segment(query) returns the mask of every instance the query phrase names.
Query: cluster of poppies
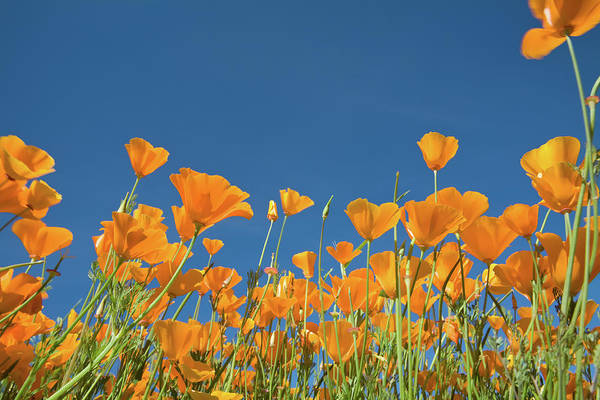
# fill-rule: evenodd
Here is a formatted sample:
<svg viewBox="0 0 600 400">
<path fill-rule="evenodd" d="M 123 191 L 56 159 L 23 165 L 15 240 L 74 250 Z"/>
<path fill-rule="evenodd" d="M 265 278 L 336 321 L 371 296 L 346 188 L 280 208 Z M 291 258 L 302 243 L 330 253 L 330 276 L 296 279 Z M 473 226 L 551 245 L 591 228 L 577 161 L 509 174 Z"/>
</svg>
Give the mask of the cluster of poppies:
<svg viewBox="0 0 600 400">
<path fill-rule="evenodd" d="M 575 137 L 557 137 L 526 153 L 520 163 L 540 199 L 539 204 L 512 204 L 498 217 L 485 215 L 490 205 L 484 193 L 437 187 L 438 174 L 458 151 L 458 139 L 435 132 L 426 133 L 417 143 L 434 178 L 433 192 L 423 200 L 403 201 L 396 182 L 393 203 L 373 204 L 363 197 L 347 203 L 348 238 L 328 238 L 325 232 L 331 200 L 324 206 L 319 247 L 297 252 L 288 260 L 280 260 L 280 247 L 292 247 L 283 239 L 287 219 L 315 205 L 312 199 L 290 188 L 280 191 L 279 201 L 271 200 L 266 208 L 266 237 L 256 271 L 249 271 L 244 291 L 239 270 L 217 264 L 223 241 L 204 236 L 212 226 L 231 217 L 253 218 L 248 194 L 224 178 L 183 168 L 169 178 L 181 198 L 181 205 L 170 208 L 179 242 L 169 242 L 163 209 L 136 202 L 135 191 L 141 180 L 168 162 L 168 151 L 137 137 L 125 145 L 135 176 L 135 185 L 92 240 L 97 256 L 90 272 L 91 286 L 79 308 L 54 321 L 41 313 L 50 282 L 60 276 L 58 269 L 74 236 L 65 228 L 47 226 L 42 220 L 62 196 L 39 178 L 54 171 L 54 160 L 46 152 L 13 136 L 0 137 L 0 212 L 12 215 L 0 230 L 10 227 L 25 248 L 29 261 L 0 268 L 0 390 L 6 399 L 181 399 L 204 400 L 226 399 L 441 398 L 587 398 L 598 393 L 592 366 L 600 360 L 600 328 L 591 325 L 598 306 L 590 297 L 590 284 L 600 271 L 598 212 L 598 191 L 594 172 L 599 162 L 589 142 L 593 136 L 594 112 L 598 97 L 582 98 L 588 140 L 583 161 L 578 163 L 581 144 Z M 600 20 L 600 0 L 533 0 L 528 3 L 544 27 L 528 31 L 523 40 L 522 51 L 527 58 L 541 58 L 562 43 L 589 30 Z M 549 214 L 561 214 L 565 221 L 565 236 L 544 231 Z M 203 267 L 188 268 L 194 254 L 200 238 L 208 257 Z M 211 319 L 199 321 L 203 299 Z M 184 316 L 190 298 L 196 302 L 193 313 Z M 277 241 L 270 237 L 275 224 L 281 225 Z M 372 242 L 387 251 L 371 252 Z M 526 249 L 506 253 L 511 245 Z M 326 247 L 332 239 L 345 239 Z M 540 208 L 546 212 L 540 224 Z"/>
</svg>

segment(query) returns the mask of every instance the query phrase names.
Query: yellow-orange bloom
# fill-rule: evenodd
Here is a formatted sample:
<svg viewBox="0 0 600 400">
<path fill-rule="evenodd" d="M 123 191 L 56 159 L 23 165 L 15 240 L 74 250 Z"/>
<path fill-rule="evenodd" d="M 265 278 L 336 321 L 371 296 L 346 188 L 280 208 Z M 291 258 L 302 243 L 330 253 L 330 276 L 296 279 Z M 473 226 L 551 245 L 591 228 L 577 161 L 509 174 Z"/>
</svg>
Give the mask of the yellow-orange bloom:
<svg viewBox="0 0 600 400">
<path fill-rule="evenodd" d="M 352 356 L 356 354 L 359 359 L 362 353 L 363 347 L 362 345 L 364 336 L 364 331 L 355 327 L 348 321 L 341 319 L 336 321 L 326 321 L 321 323 L 319 331 L 319 336 L 324 347 L 326 346 L 327 353 L 335 363 L 348 362 Z"/>
<path fill-rule="evenodd" d="M 168 243 L 164 230 L 158 229 L 145 228 L 139 224 L 138 220 L 128 214 L 119 212 L 112 212 L 113 221 L 106 221 L 102 222 L 104 229 L 104 238 L 109 240 L 117 254 L 127 260 L 139 258 L 145 259 L 146 256 L 166 247 Z"/>
<path fill-rule="evenodd" d="M 578 36 L 582 35 L 596 26 L 600 20 L 600 0 L 530 0 L 529 5 L 534 17 L 542 21 L 543 28 L 532 28 L 523 37 L 521 50 L 523 55 L 529 59 L 541 59 L 566 41 L 566 36 Z"/>
<path fill-rule="evenodd" d="M 315 252 L 309 251 L 305 251 L 300 253 L 295 254 L 292 258 L 292 262 L 294 265 L 302 270 L 306 279 L 312 278 L 314 274 L 314 266 L 317 256 Z"/>
<path fill-rule="evenodd" d="M 253 212 L 249 204 L 243 201 L 250 196 L 237 187 L 231 185 L 224 177 L 197 172 L 187 168 L 181 168 L 179 174 L 172 174 L 170 178 L 180 195 L 187 214 L 192 221 L 201 227 L 207 227 L 229 217 L 239 216 L 248 219 L 252 218 Z"/>
<path fill-rule="evenodd" d="M 26 145 L 19 137 L 12 135 L 0 137 L 0 165 L 9 179 L 16 180 L 27 180 L 36 178 L 49 173 L 54 172 L 54 159 L 44 151 L 34 146 Z"/>
<path fill-rule="evenodd" d="M 167 162 L 169 152 L 163 148 L 159 147 L 153 147 L 150 143 L 143 139 L 139 138 L 132 138 L 128 144 L 125 144 L 131 163 L 133 169 L 137 177 L 142 178 L 150 174 Z"/>
<path fill-rule="evenodd" d="M 193 325 L 174 320 L 160 320 L 155 323 L 154 328 L 157 334 L 158 339 L 162 349 L 166 357 L 172 360 L 176 360 L 180 359 L 188 353 L 192 347 L 194 339 L 194 327 Z"/>
<path fill-rule="evenodd" d="M 512 242 L 518 236 L 504 222 L 502 219 L 493 217 L 481 216 L 474 221 L 466 230 L 462 232 L 461 237 L 466 245 L 465 250 L 480 260 L 488 264 L 492 263 Z"/>
<path fill-rule="evenodd" d="M 282 207 L 285 215 L 288 216 L 296 214 L 300 212 L 309 207 L 314 205 L 314 201 L 307 196 L 302 196 L 296 191 L 289 188 L 285 190 L 280 190 L 280 195 Z"/>
<path fill-rule="evenodd" d="M 578 156 L 580 149 L 580 143 L 578 139 L 573 137 L 566 136 L 564 137 L 558 137 L 551 139 L 541 146 L 526 153 L 521 157 L 520 164 L 530 178 L 537 176 L 547 169 L 557 164 L 565 162 L 576 166 Z"/>
<path fill-rule="evenodd" d="M 506 208 L 501 218 L 509 228 L 519 235 L 528 238 L 536 232 L 538 221 L 539 205 L 530 206 L 523 204 L 515 204 Z"/>
<path fill-rule="evenodd" d="M 344 241 L 337 243 L 335 247 L 329 246 L 326 248 L 329 254 L 341 264 L 345 265 L 349 263 L 353 259 L 360 254 L 362 251 L 358 249 L 354 250 L 354 245 L 349 242 Z"/>
<path fill-rule="evenodd" d="M 384 203 L 379 206 L 370 202 L 366 199 L 359 198 L 349 203 L 345 211 L 360 236 L 369 241 L 376 239 L 394 227 L 398 222 L 400 218 L 400 210 L 395 203 Z"/>
<path fill-rule="evenodd" d="M 202 242 L 203 245 L 211 256 L 215 254 L 222 248 L 224 244 L 223 241 L 222 241 L 218 239 L 214 239 L 204 238 Z"/>
<path fill-rule="evenodd" d="M 417 143 L 422 152 L 424 160 L 429 168 L 434 171 L 442 169 L 450 159 L 454 157 L 458 149 L 458 140 L 454 137 L 451 136 L 447 137 L 437 132 L 429 132 L 422 137 Z"/>
<path fill-rule="evenodd" d="M 275 222 L 278 218 L 278 216 L 276 204 L 274 200 L 270 200 L 268 210 L 267 217 L 270 221 Z"/>
<path fill-rule="evenodd" d="M 449 206 L 459 211 L 466 220 L 459 225 L 459 232 L 465 229 L 477 218 L 487 211 L 489 207 L 488 197 L 478 192 L 468 191 L 461 195 L 459 191 L 453 187 L 449 187 L 438 191 L 437 194 L 437 204 L 441 204 Z M 432 194 L 425 199 L 431 203 L 435 203 L 435 194 Z"/>
<path fill-rule="evenodd" d="M 493 283 L 490 275 L 490 291 L 494 294 L 502 294 L 507 293 L 513 286 L 517 291 L 531 299 L 532 299 L 533 288 L 532 283 L 535 279 L 535 273 L 532 255 L 529 251 L 517 251 L 508 257 L 505 264 L 501 264 L 495 265 L 492 272 L 496 278 Z"/>
<path fill-rule="evenodd" d="M 565 162 L 561 162 L 550 167 L 541 172 L 536 176 L 532 177 L 532 186 L 535 188 L 542 200 L 541 204 L 559 213 L 564 214 L 572 211 L 576 209 L 583 180 L 579 170 L 571 164 Z M 584 204 L 587 202 L 584 196 Z"/>
<path fill-rule="evenodd" d="M 25 218 L 30 218 L 41 219 L 47 214 L 49 207 L 56 205 L 62 200 L 62 196 L 46 183 L 40 179 L 32 182 L 29 188 L 21 192 L 19 198 L 21 204 L 26 210 L 19 215 Z"/>
<path fill-rule="evenodd" d="M 176 229 L 180 237 L 181 241 L 186 242 L 191 239 L 194 235 L 195 230 L 195 226 L 193 222 L 186 212 L 185 207 L 180 207 L 172 206 L 172 211 L 174 218 Z"/>
<path fill-rule="evenodd" d="M 537 237 L 547 254 L 540 262 L 540 267 L 549 273 L 551 280 L 546 282 L 546 286 L 553 286 L 562 291 L 566 278 L 568 263 L 568 257 L 570 245 L 570 240 L 564 241 L 557 235 L 553 233 L 538 233 Z M 571 278 L 570 291 L 571 295 L 577 294 L 580 290 L 583 284 L 585 271 L 586 243 L 586 228 L 581 226 L 578 230 L 577 241 L 575 247 L 575 255 L 573 263 Z M 595 260 L 592 260 L 590 283 L 600 271 L 600 257 L 597 253 Z M 593 243 L 593 235 L 591 240 Z"/>
<path fill-rule="evenodd" d="M 16 236 L 17 235 L 23 244 L 29 255 L 33 259 L 41 259 L 57 251 L 70 245 L 73 239 L 73 235 L 68 229 L 59 227 L 47 227 L 45 223 L 39 220 L 24 219 L 14 222 L 12 229 Z"/>
<path fill-rule="evenodd" d="M 400 260 L 400 268 L 396 269 L 396 260 L 393 251 L 384 251 L 384 252 L 373 254 L 370 258 L 369 262 L 372 267 L 377 280 L 381 287 L 389 298 L 398 298 L 396 282 L 399 280 L 400 292 L 402 297 L 406 295 L 406 286 L 405 282 L 406 274 L 406 266 L 409 259 L 405 257 Z M 416 257 L 410 257 L 410 273 L 409 277 L 410 285 L 422 283 L 427 276 L 431 273 L 432 268 L 428 261 L 420 260 Z"/>
<path fill-rule="evenodd" d="M 428 200 L 419 202 L 409 201 L 403 206 L 401 214 L 401 219 L 407 231 L 410 236 L 420 248 L 426 249 L 434 246 L 440 242 L 446 235 L 457 231 L 461 223 L 465 221 L 459 210 L 443 204 L 437 204 Z M 408 214 L 408 222 L 406 217 Z"/>
</svg>

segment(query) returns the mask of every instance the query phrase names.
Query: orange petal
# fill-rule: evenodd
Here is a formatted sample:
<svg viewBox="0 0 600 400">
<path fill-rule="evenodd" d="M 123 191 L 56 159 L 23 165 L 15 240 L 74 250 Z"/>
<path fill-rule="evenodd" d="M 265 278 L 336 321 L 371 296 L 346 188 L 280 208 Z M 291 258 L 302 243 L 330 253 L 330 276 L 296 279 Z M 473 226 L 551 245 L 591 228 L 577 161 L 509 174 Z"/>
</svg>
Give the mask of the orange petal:
<svg viewBox="0 0 600 400">
<path fill-rule="evenodd" d="M 549 54 L 553 50 L 567 40 L 566 37 L 558 34 L 553 30 L 540 28 L 533 28 L 526 32 L 522 40 L 521 51 L 524 57 L 530 59 L 540 59 Z"/>
</svg>

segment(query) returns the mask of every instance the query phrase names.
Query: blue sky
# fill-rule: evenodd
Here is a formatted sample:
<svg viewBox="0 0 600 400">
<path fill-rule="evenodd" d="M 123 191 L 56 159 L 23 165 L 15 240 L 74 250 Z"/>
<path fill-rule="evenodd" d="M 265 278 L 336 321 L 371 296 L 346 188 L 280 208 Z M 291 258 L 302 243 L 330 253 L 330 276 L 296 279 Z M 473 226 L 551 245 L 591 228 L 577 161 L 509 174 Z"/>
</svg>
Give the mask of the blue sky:
<svg viewBox="0 0 600 400">
<path fill-rule="evenodd" d="M 527 60 L 520 55 L 520 41 L 527 29 L 539 26 L 525 2 L 437 2 L 360 1 L 298 2 L 113 1 L 5 2 L 0 5 L 1 135 L 13 134 L 49 152 L 56 159 L 56 172 L 43 178 L 63 195 L 62 203 L 52 208 L 45 220 L 48 225 L 68 227 L 75 235 L 74 242 L 44 308 L 50 316 L 60 315 L 87 293 L 87 273 L 94 254 L 91 237 L 99 233 L 100 221 L 108 219 L 135 180 L 123 145 L 133 137 L 142 137 L 172 153 L 167 164 L 141 182 L 138 201 L 164 209 L 173 242 L 176 238 L 170 207 L 181 203 L 167 176 L 183 167 L 223 176 L 249 193 L 255 216 L 250 222 L 242 219 L 224 221 L 207 232 L 207 237 L 224 239 L 225 246 L 214 260 L 220 265 L 236 267 L 242 276 L 256 264 L 267 227 L 265 215 L 269 199 L 279 200 L 279 189 L 290 187 L 310 196 L 317 205 L 288 220 L 279 264 L 291 269 L 292 254 L 318 248 L 321 208 L 332 193 L 334 197 L 324 245 L 343 240 L 361 242 L 343 211 L 349 202 L 361 196 L 377 203 L 391 201 L 395 172 L 400 171 L 400 190 L 411 190 L 408 199 L 423 200 L 432 190 L 432 178 L 415 143 L 428 130 L 458 137 L 460 150 L 438 177 L 440 186 L 479 191 L 491 198 L 488 215 L 498 216 L 508 205 L 519 202 L 533 204 L 539 200 L 518 162 L 523 153 L 558 135 L 583 136 L 580 108 L 566 44 L 541 61 Z M 597 52 L 600 33 L 596 30 L 574 40 L 587 90 L 600 70 Z M 3 231 L 4 264 L 23 261 L 27 255 L 9 230 Z M 204 266 L 207 257 L 199 246 L 189 266 Z M 375 244 L 375 250 L 389 249 L 389 234 Z M 325 255 L 326 264 L 334 267 L 334 260 Z"/>
</svg>

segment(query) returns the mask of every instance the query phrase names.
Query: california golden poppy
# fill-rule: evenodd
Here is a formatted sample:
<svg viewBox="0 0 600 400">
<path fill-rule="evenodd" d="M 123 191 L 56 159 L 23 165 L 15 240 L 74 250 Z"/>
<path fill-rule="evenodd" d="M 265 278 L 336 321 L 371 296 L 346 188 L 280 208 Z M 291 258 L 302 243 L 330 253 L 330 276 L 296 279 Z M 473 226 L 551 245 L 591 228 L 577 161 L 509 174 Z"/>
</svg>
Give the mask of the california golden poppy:
<svg viewBox="0 0 600 400">
<path fill-rule="evenodd" d="M 175 226 L 178 233 L 182 242 L 186 242 L 191 239 L 194 235 L 195 230 L 195 226 L 193 222 L 186 212 L 184 206 L 180 207 L 172 206 L 171 208 L 174 216 Z"/>
<path fill-rule="evenodd" d="M 393 299 L 398 297 L 397 292 L 397 282 L 399 282 L 401 297 L 407 293 L 405 280 L 407 276 L 406 266 L 409 259 L 405 257 L 400 260 L 400 266 L 398 270 L 396 267 L 396 261 L 394 252 L 390 251 L 384 251 L 384 252 L 373 254 L 370 258 L 369 262 L 372 267 L 377 280 L 383 290 L 388 297 Z M 425 278 L 430 274 L 432 268 L 430 263 L 413 256 L 410 259 L 410 274 L 408 277 L 411 286 L 424 282 Z"/>
<path fill-rule="evenodd" d="M 225 289 L 229 289 L 233 287 L 242 281 L 241 276 L 233 269 L 219 266 L 210 269 L 204 276 L 204 284 L 213 292 L 213 296 L 215 296 L 221 291 Z"/>
<path fill-rule="evenodd" d="M 437 194 L 437 204 L 441 204 L 449 206 L 459 211 L 466 220 L 459 225 L 459 232 L 465 229 L 477 218 L 487 211 L 489 207 L 488 197 L 478 192 L 472 191 L 468 191 L 461 195 L 459 191 L 453 187 L 449 187 L 438 191 Z M 432 203 L 436 203 L 435 194 L 431 194 L 425 200 Z"/>
<path fill-rule="evenodd" d="M 395 226 L 400 218 L 400 211 L 398 207 L 395 203 L 385 203 L 378 205 L 368 202 L 367 199 L 360 198 L 349 203 L 345 211 L 360 236 L 369 241 L 376 239 Z"/>
<path fill-rule="evenodd" d="M 422 152 L 424 160 L 429 168 L 434 171 L 442 169 L 450 159 L 454 157 L 458 149 L 458 140 L 454 137 L 451 136 L 447 137 L 437 132 L 429 132 L 422 137 L 417 143 Z"/>
<path fill-rule="evenodd" d="M 145 140 L 140 138 L 132 138 L 128 144 L 125 144 L 126 149 L 130 158 L 132 167 L 137 177 L 142 178 L 150 174 L 167 162 L 169 152 L 163 148 L 159 147 L 155 147 Z"/>
<path fill-rule="evenodd" d="M 552 286 L 563 291 L 568 265 L 568 257 L 570 245 L 570 240 L 564 241 L 557 235 L 553 233 L 538 233 L 537 237 L 547 254 L 540 262 L 540 267 L 548 272 L 551 280 L 545 282 L 545 286 Z M 586 228 L 581 226 L 578 230 L 577 241 L 575 247 L 575 255 L 571 275 L 570 294 L 574 295 L 578 293 L 583 285 L 585 270 L 586 244 Z M 600 271 L 600 257 L 598 253 L 595 260 L 592 260 L 591 273 L 589 278 L 590 282 L 597 276 Z M 593 242 L 593 235 L 591 239 Z"/>
<path fill-rule="evenodd" d="M 532 254 L 528 251 L 517 251 L 508 257 L 505 264 L 501 264 L 495 265 L 492 272 L 495 277 L 494 284 L 490 278 L 490 291 L 494 294 L 501 294 L 508 293 L 513 287 L 519 292 L 532 300 L 533 286 L 532 281 L 536 280 Z"/>
<path fill-rule="evenodd" d="M 520 163 L 522 167 L 531 179 L 556 164 L 564 162 L 572 165 L 576 165 L 578 156 L 580 149 L 580 143 L 578 139 L 570 136 L 556 137 L 551 139 L 539 147 L 529 151 L 522 156 Z"/>
<path fill-rule="evenodd" d="M 309 207 L 314 205 L 314 201 L 307 196 L 302 196 L 296 191 L 289 188 L 285 190 L 280 190 L 280 195 L 282 207 L 285 215 L 288 216 L 296 214 L 300 212 Z"/>
<path fill-rule="evenodd" d="M 0 165 L 8 178 L 12 180 L 30 180 L 55 171 L 53 168 L 55 160 L 44 151 L 34 146 L 26 145 L 19 137 L 12 135 L 0 137 Z"/>
<path fill-rule="evenodd" d="M 465 243 L 465 250 L 483 262 L 490 264 L 508 247 L 517 236 L 500 218 L 481 216 L 474 221 L 469 228 L 462 232 L 461 237 Z"/>
<path fill-rule="evenodd" d="M 582 35 L 596 26 L 600 20 L 600 2 L 596 0 L 530 0 L 529 5 L 534 17 L 542 21 L 543 28 L 532 28 L 523 37 L 521 49 L 523 55 L 529 59 L 541 59 L 566 41 L 566 36 L 578 36 Z"/>
<path fill-rule="evenodd" d="M 37 278 L 25 273 L 19 274 L 14 277 L 12 268 L 0 275 L 0 316 L 12 311 L 41 288 L 41 279 Z M 37 297 L 39 301 L 33 301 L 30 303 L 37 303 L 33 309 L 21 310 L 23 313 L 34 314 L 41 310 L 42 306 L 42 298 L 39 294 Z"/>
<path fill-rule="evenodd" d="M 343 241 L 337 243 L 335 247 L 329 246 L 326 248 L 329 254 L 341 264 L 345 265 L 349 263 L 353 259 L 357 256 L 363 252 L 359 249 L 354 250 L 354 245 L 349 242 Z"/>
<path fill-rule="evenodd" d="M 45 182 L 41 180 L 34 180 L 27 189 L 20 192 L 19 199 L 20 205 L 25 208 L 19 214 L 25 218 L 31 218 L 40 219 L 47 215 L 49 207 L 56 205 L 62 200 L 62 196 L 54 189 Z"/>
<path fill-rule="evenodd" d="M 133 216 L 138 222 L 139 226 L 143 228 L 158 229 L 163 231 L 167 231 L 168 227 L 164 224 L 162 222 L 165 218 L 162 216 L 163 212 L 160 208 L 153 207 L 145 204 L 138 204 L 138 207 L 133 211 Z"/>
<path fill-rule="evenodd" d="M 194 326 L 175 320 L 160 320 L 155 323 L 154 327 L 161 347 L 166 357 L 172 360 L 177 360 L 185 356 L 189 352 L 192 347 L 194 339 Z"/>
<path fill-rule="evenodd" d="M 515 204 L 506 208 L 501 218 L 509 228 L 519 235 L 528 238 L 537 230 L 539 207 L 538 205 L 530 206 L 523 204 Z"/>
<path fill-rule="evenodd" d="M 402 208 L 401 219 L 409 235 L 421 249 L 426 249 L 435 246 L 449 233 L 457 232 L 461 223 L 465 221 L 459 210 L 443 204 L 437 204 L 431 201 L 408 201 Z"/>
<path fill-rule="evenodd" d="M 60 227 L 47 227 L 45 223 L 39 220 L 22 219 L 14 223 L 12 229 L 14 233 L 18 236 L 31 258 L 37 260 L 45 257 L 53 253 L 70 245 L 73 239 L 73 235 L 68 229 Z"/>
<path fill-rule="evenodd" d="M 179 174 L 171 174 L 170 178 L 180 195 L 187 214 L 194 223 L 201 227 L 207 227 L 227 218 L 238 216 L 248 219 L 252 218 L 253 212 L 249 204 L 243 201 L 250 196 L 237 187 L 231 185 L 224 177 L 197 172 L 187 168 L 181 168 Z"/>
<path fill-rule="evenodd" d="M 168 245 L 167 239 L 164 231 L 157 229 L 144 229 L 135 218 L 128 214 L 119 212 L 112 212 L 113 221 L 106 221 L 102 222 L 104 229 L 104 238 L 109 240 L 118 255 L 127 260 L 139 258 L 144 259 L 146 255 L 163 248 Z"/>
<path fill-rule="evenodd" d="M 313 277 L 314 273 L 314 266 L 317 256 L 315 252 L 309 251 L 304 252 L 295 254 L 292 258 L 292 263 L 303 271 L 305 278 L 309 279 Z"/>
<path fill-rule="evenodd" d="M 222 240 L 216 239 L 203 238 L 202 243 L 205 248 L 209 254 L 209 255 L 213 256 L 214 255 L 222 248 L 224 244 Z"/>
<path fill-rule="evenodd" d="M 578 169 L 569 163 L 562 162 L 549 167 L 532 178 L 532 185 L 542 199 L 541 204 L 559 213 L 564 214 L 575 210 L 579 199 L 579 195 L 583 179 Z M 587 202 L 584 196 L 584 204 Z"/>
<path fill-rule="evenodd" d="M 328 355 L 334 362 L 338 364 L 342 362 L 347 363 L 354 354 L 360 359 L 362 353 L 363 347 L 364 332 L 359 329 L 354 328 L 352 324 L 345 320 L 341 319 L 336 321 L 326 321 L 321 323 L 319 331 L 319 336 Z"/>
</svg>

